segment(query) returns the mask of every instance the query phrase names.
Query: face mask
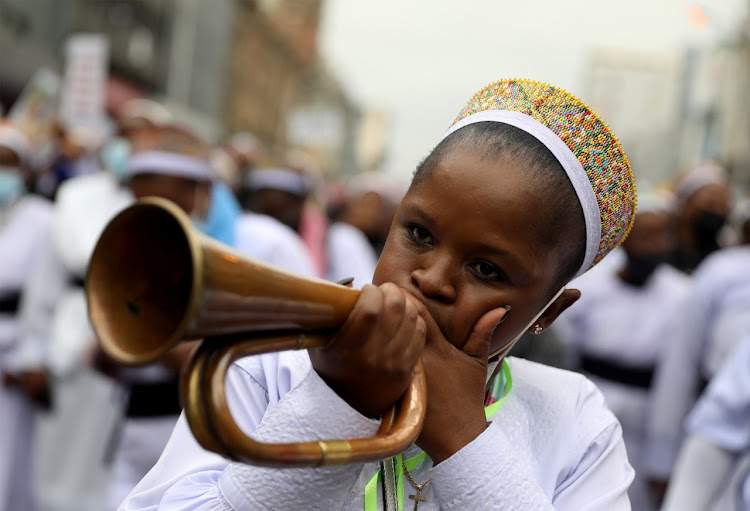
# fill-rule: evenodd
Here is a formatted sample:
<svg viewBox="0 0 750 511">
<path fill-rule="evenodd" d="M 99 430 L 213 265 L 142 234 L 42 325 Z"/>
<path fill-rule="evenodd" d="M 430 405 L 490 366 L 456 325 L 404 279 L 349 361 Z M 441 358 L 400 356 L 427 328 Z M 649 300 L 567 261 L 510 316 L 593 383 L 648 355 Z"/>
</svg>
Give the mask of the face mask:
<svg viewBox="0 0 750 511">
<path fill-rule="evenodd" d="M 703 247 L 711 247 L 716 245 L 718 234 L 726 222 L 726 217 L 711 211 L 701 211 L 693 223 L 693 230 L 697 238 L 699 244 Z"/>
<path fill-rule="evenodd" d="M 658 266 L 664 262 L 666 258 L 661 254 L 655 253 L 653 254 L 647 254 L 638 256 L 627 254 L 627 261 L 624 275 L 628 283 L 638 287 L 644 286 Z"/>
<path fill-rule="evenodd" d="M 25 184 L 16 167 L 0 166 L 0 204 L 9 202 L 19 197 L 25 191 Z"/>
<path fill-rule="evenodd" d="M 128 162 L 130 157 L 131 149 L 129 141 L 123 138 L 116 138 L 105 145 L 101 150 L 100 157 L 105 167 L 109 170 L 121 181 L 127 180 L 128 172 Z"/>
<path fill-rule="evenodd" d="M 505 356 L 526 331 L 528 331 L 531 327 L 535 325 L 538 320 L 563 292 L 566 288 L 563 286 L 550 300 L 529 322 L 520 332 L 520 333 L 509 342 L 489 356 L 490 360 L 501 354 Z M 497 366 L 499 362 L 499 357 L 498 360 L 493 361 L 488 365 L 488 369 L 487 382 Z"/>
</svg>

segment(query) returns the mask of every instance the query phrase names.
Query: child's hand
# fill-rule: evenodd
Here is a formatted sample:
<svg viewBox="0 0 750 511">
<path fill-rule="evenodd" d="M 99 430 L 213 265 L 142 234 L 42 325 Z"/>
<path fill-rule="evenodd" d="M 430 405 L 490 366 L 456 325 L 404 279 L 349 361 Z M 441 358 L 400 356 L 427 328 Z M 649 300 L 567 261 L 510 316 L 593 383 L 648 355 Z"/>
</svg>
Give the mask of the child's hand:
<svg viewBox="0 0 750 511">
<path fill-rule="evenodd" d="M 424 426 L 417 443 L 437 465 L 472 441 L 486 429 L 487 424 L 484 412 L 484 403 L 487 373 L 487 367 L 491 341 L 495 329 L 507 312 L 505 308 L 494 309 L 486 313 L 478 320 L 463 347 L 459 349 L 447 341 L 427 309 L 420 302 L 419 311 L 427 326 L 427 341 L 422 355 L 427 381 L 427 411 Z"/>
<path fill-rule="evenodd" d="M 415 299 L 394 284 L 387 283 L 378 287 L 371 285 L 364 286 L 357 302 L 342 327 L 329 345 L 319 349 L 309 350 L 313 368 L 340 397 L 365 416 L 376 417 L 386 412 L 403 394 L 411 380 L 413 369 L 425 345 L 425 322 L 418 313 Z"/>
</svg>

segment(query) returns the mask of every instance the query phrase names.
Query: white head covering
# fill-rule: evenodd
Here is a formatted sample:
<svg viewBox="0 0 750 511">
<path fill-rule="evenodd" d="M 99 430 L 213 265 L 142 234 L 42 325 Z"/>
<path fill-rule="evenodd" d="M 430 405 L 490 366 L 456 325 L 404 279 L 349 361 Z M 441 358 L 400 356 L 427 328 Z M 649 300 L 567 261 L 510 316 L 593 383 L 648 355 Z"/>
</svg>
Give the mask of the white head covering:
<svg viewBox="0 0 750 511">
<path fill-rule="evenodd" d="M 139 130 L 134 136 L 132 141 L 133 153 L 128 164 L 128 172 L 130 176 L 142 174 L 155 174 L 176 176 L 201 181 L 213 180 L 214 172 L 210 162 L 210 151 L 208 146 L 201 138 L 182 126 L 168 125 L 147 129 Z"/>
<path fill-rule="evenodd" d="M 636 186 L 639 192 L 638 197 L 637 214 L 642 213 L 674 213 L 676 210 L 676 197 L 669 189 L 662 187 L 655 187 L 645 183 L 640 183 Z"/>
<path fill-rule="evenodd" d="M 254 170 L 248 173 L 246 180 L 248 187 L 252 190 L 271 189 L 284 191 L 299 196 L 306 196 L 310 191 L 310 183 L 301 173 L 291 170 L 283 168 L 267 168 L 263 169 Z"/>
<path fill-rule="evenodd" d="M 137 119 L 143 119 L 151 123 L 156 126 L 166 125 L 172 122 L 172 115 L 164 106 L 152 100 L 144 98 L 137 98 L 129 101 L 121 108 L 118 117 L 121 121 L 127 121 Z"/>
<path fill-rule="evenodd" d="M 675 189 L 675 194 L 679 203 L 683 204 L 699 190 L 705 186 L 713 184 L 727 185 L 729 181 L 729 177 L 726 171 L 718 165 L 709 163 L 698 166 L 692 169 L 680 178 L 676 184 Z"/>
<path fill-rule="evenodd" d="M 30 141 L 23 132 L 6 122 L 0 122 L 0 146 L 5 147 L 13 151 L 17 156 L 22 166 L 29 166 L 32 153 L 32 149 Z"/>
<path fill-rule="evenodd" d="M 358 174 L 351 178 L 347 184 L 347 191 L 349 196 L 356 198 L 371 192 L 375 193 L 398 204 L 403 198 L 406 192 L 407 187 L 401 182 L 384 172 L 376 171 L 366 171 Z"/>
</svg>

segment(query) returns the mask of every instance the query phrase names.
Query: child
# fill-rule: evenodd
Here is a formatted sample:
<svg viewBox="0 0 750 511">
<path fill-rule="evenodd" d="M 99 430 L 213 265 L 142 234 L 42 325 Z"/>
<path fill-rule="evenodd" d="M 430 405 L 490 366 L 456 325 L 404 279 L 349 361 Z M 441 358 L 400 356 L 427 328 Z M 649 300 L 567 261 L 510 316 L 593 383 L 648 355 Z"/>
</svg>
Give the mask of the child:
<svg viewBox="0 0 750 511">
<path fill-rule="evenodd" d="M 395 218 L 371 286 L 364 287 L 357 303 L 328 349 L 272 354 L 238 361 L 226 382 L 234 417 L 244 430 L 260 440 L 273 442 L 373 436 L 378 426 L 376 418 L 402 394 L 419 357 L 424 361 L 429 389 L 425 425 L 416 443 L 396 458 L 396 480 L 378 473 L 379 463 L 308 469 L 272 469 L 232 463 L 199 447 L 182 418 L 158 463 L 122 505 L 121 510 L 394 509 L 394 503 L 422 509 L 630 510 L 626 491 L 633 476 L 617 422 L 593 384 L 581 376 L 517 359 L 502 359 L 523 331 L 541 332 L 581 295 L 564 285 L 598 262 L 625 238 L 634 216 L 635 190 L 628 160 L 608 127 L 575 97 L 550 85 L 521 79 L 493 83 L 473 97 L 440 143 L 419 166 Z"/>
</svg>

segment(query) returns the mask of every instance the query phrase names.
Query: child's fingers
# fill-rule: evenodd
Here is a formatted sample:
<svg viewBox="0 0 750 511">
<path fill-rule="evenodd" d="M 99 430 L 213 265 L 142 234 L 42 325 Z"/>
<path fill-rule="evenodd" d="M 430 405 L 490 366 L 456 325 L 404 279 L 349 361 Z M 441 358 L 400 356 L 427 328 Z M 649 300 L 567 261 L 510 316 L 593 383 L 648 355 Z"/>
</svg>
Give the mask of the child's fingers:
<svg viewBox="0 0 750 511">
<path fill-rule="evenodd" d="M 371 337 L 370 342 L 377 343 L 376 348 L 379 350 L 393 342 L 400 328 L 408 319 L 405 314 L 407 300 L 404 291 L 393 283 L 385 283 L 379 289 L 383 295 L 382 328 L 380 335 Z"/>
<path fill-rule="evenodd" d="M 471 356 L 485 361 L 489 355 L 490 346 L 495 330 L 508 311 L 502 307 L 487 312 L 476 322 L 467 340 L 462 349 L 463 352 Z"/>
<path fill-rule="evenodd" d="M 387 350 L 384 355 L 394 362 L 397 361 L 405 366 L 405 370 L 410 374 L 417 360 L 423 351 L 426 337 L 426 329 L 425 322 L 419 315 L 416 307 L 411 299 L 407 299 L 404 314 L 404 318 L 398 330 L 389 345 Z"/>
<path fill-rule="evenodd" d="M 366 344 L 369 338 L 370 331 L 382 313 L 384 297 L 380 289 L 372 284 L 363 286 L 358 299 L 344 323 L 332 340 L 324 349 L 329 351 L 335 349 L 340 349 L 344 348 L 355 349 Z"/>
</svg>

